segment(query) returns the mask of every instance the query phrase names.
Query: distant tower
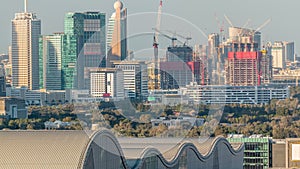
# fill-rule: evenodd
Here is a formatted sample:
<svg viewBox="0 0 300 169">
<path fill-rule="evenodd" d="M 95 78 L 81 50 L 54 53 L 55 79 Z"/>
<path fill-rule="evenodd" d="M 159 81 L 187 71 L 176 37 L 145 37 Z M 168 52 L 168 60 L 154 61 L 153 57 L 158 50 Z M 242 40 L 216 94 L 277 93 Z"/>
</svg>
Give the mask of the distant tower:
<svg viewBox="0 0 300 169">
<path fill-rule="evenodd" d="M 285 48 L 283 42 L 279 41 L 276 41 L 272 46 L 273 66 L 273 68 L 281 69 L 285 69 L 286 67 L 285 52 Z"/>
<path fill-rule="evenodd" d="M 39 89 L 39 37 L 41 33 L 41 20 L 37 19 L 36 14 L 27 12 L 27 0 L 25 0 L 25 8 L 23 13 L 16 13 L 13 21 L 12 19 L 12 56 L 11 61 L 12 59 L 12 84 L 16 87 L 21 86 L 25 86 L 32 90 Z"/>
<path fill-rule="evenodd" d="M 107 66 L 110 67 L 111 65 L 111 61 L 119 60 L 123 60 L 126 59 L 127 55 L 127 8 L 123 8 L 123 3 L 119 0 L 117 0 L 114 4 L 115 14 L 114 12 L 109 20 L 108 26 L 107 43 L 108 56 L 107 61 L 108 59 Z"/>
</svg>

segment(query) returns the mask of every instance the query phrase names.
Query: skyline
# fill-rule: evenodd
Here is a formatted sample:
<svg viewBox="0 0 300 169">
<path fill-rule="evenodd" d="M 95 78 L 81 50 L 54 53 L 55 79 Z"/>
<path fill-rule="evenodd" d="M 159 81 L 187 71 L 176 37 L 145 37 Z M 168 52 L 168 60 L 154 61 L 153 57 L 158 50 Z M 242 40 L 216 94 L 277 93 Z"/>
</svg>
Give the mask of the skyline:
<svg viewBox="0 0 300 169">
<path fill-rule="evenodd" d="M 191 44 L 194 45 L 194 43 L 203 44 L 208 42 L 198 29 L 194 31 L 191 24 L 189 28 L 184 28 L 183 24 L 179 25 L 176 29 L 169 29 L 174 26 L 175 16 L 182 18 L 187 20 L 203 31 L 206 35 L 210 33 L 218 33 L 218 25 L 214 15 L 216 15 L 222 23 L 223 19 L 226 34 L 229 26 L 224 17 L 224 13 L 229 17 L 235 26 L 242 26 L 246 23 L 248 19 L 251 19 L 250 28 L 256 29 L 268 19 L 271 18 L 271 22 L 261 30 L 263 41 L 269 41 L 273 42 L 278 40 L 295 41 L 296 53 L 299 53 L 299 50 L 297 41 L 300 37 L 296 31 L 300 29 L 300 25 L 293 21 L 297 21 L 297 7 L 300 3 L 294 0 L 288 2 L 289 7 L 285 9 L 281 9 L 283 2 L 276 2 L 268 0 L 262 2 L 255 0 L 249 2 L 245 1 L 236 5 L 233 0 L 218 2 L 213 1 L 209 2 L 201 2 L 193 1 L 188 3 L 177 0 L 171 1 L 164 1 L 162 20 L 162 30 L 170 30 L 179 32 L 186 35 L 189 31 L 194 39 Z M 34 2 L 31 0 L 28 1 L 28 12 L 32 12 L 36 13 L 38 18 L 42 21 L 42 35 L 48 35 L 54 32 L 62 32 L 64 17 L 67 12 L 99 11 L 105 13 L 108 19 L 114 11 L 113 6 L 114 0 L 109 3 L 102 0 L 97 1 L 89 0 L 70 4 L 67 0 L 63 2 L 56 0 L 39 2 L 41 1 Z M 137 32 L 154 32 L 150 29 L 156 26 L 156 14 L 159 1 L 143 2 L 137 0 L 127 1 L 123 1 L 125 7 L 128 8 L 128 37 Z M 11 21 L 16 13 L 24 11 L 24 4 L 23 0 L 8 1 L 0 7 L 2 30 L 0 34 L 1 38 L 0 43 L 0 53 L 7 53 L 8 47 L 11 43 Z M 137 50 L 136 48 L 146 49 L 140 45 L 138 48 L 134 42 L 129 44 L 129 50 Z M 143 19 L 145 14 L 148 14 L 149 21 L 142 24 L 138 24 Z M 146 42 L 145 46 L 151 48 L 151 44 L 152 38 L 148 38 L 150 42 Z M 56 12 L 52 14 L 48 9 L 55 9 Z M 147 13 L 142 14 L 144 12 L 154 12 L 152 13 Z M 165 14 L 170 14 L 174 16 L 168 16 Z M 185 5 L 185 9 L 180 8 Z M 162 49 L 166 45 L 161 45 Z M 234 9 L 230 8 L 234 5 Z"/>
</svg>

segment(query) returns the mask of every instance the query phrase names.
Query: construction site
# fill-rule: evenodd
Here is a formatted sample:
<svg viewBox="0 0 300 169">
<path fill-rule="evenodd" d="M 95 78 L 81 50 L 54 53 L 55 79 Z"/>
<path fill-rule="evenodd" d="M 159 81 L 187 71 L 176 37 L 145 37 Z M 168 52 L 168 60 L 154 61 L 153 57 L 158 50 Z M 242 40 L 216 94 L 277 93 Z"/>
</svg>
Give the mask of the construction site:
<svg viewBox="0 0 300 169">
<path fill-rule="evenodd" d="M 154 58 L 149 70 L 149 83 L 148 85 L 150 90 L 163 89 L 177 89 L 193 83 L 200 85 L 219 85 L 242 86 L 258 86 L 270 83 L 272 76 L 272 58 L 269 48 L 262 45 L 261 38 L 261 34 L 260 30 L 266 26 L 271 20 L 269 19 L 256 29 L 252 29 L 246 28 L 248 23 L 241 27 L 234 26 L 229 18 L 225 14 L 224 17 L 230 26 L 228 28 L 228 35 L 225 34 L 224 21 L 221 23 L 216 16 L 219 29 L 219 33 L 213 33 L 208 36 L 208 43 L 204 45 L 195 45 L 194 48 L 188 42 L 193 38 L 190 36 L 183 36 L 171 30 L 160 30 L 163 2 L 161 0 L 159 6 L 156 27 L 152 29 L 155 31 L 153 39 Z M 159 36 L 171 40 L 171 44 L 167 48 L 165 57 L 158 57 Z"/>
</svg>

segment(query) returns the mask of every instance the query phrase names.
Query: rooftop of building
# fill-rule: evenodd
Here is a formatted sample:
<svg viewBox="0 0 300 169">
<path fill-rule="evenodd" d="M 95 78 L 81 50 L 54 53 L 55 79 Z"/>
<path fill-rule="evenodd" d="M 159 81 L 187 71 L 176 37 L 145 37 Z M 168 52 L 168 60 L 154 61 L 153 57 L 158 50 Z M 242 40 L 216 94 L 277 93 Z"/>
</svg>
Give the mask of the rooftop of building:
<svg viewBox="0 0 300 169">
<path fill-rule="evenodd" d="M 18 131 L 14 130 L 8 131 L 0 131 L 0 168 L 20 168 L 24 169 L 45 168 L 83 168 L 88 160 L 102 160 L 89 155 L 91 151 L 96 151 L 93 149 L 101 148 L 116 155 L 123 161 L 126 168 L 132 168 L 127 165 L 128 160 L 137 164 L 138 166 L 145 158 L 156 154 L 167 165 L 171 165 L 177 160 L 184 150 L 191 149 L 197 154 L 198 158 L 205 160 L 210 157 L 215 148 L 219 146 L 225 146 L 233 156 L 243 153 L 243 144 L 235 144 L 233 147 L 224 137 L 219 137 L 212 139 L 193 139 L 171 138 L 117 138 L 109 131 L 105 129 L 102 129 L 98 131 L 40 131 Z M 101 162 L 95 162 L 95 164 L 101 164 Z"/>
</svg>

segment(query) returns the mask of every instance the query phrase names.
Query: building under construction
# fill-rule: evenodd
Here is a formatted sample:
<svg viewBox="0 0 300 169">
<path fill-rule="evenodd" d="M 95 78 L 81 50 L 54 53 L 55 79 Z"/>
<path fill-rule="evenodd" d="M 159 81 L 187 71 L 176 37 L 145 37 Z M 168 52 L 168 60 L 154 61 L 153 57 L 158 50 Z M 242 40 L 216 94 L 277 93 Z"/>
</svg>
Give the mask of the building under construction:
<svg viewBox="0 0 300 169">
<path fill-rule="evenodd" d="M 194 57 L 194 53 L 192 48 L 188 46 L 182 45 L 184 46 L 176 46 L 168 47 L 168 49 L 165 62 L 160 62 L 160 83 L 161 89 L 177 89 L 183 87 L 187 85 L 191 82 L 198 82 L 196 83 L 204 85 L 208 84 L 207 75 L 207 71 L 206 67 L 205 59 L 197 59 Z"/>
<path fill-rule="evenodd" d="M 231 52 L 228 52 L 228 57 L 225 68 L 226 72 L 226 84 L 234 86 L 258 86 L 262 84 L 270 83 L 272 76 L 272 62 L 271 55 L 268 54 L 266 50 L 257 51 L 252 48 L 255 44 L 240 44 L 239 50 Z M 247 48 L 251 50 L 247 50 Z"/>
</svg>

